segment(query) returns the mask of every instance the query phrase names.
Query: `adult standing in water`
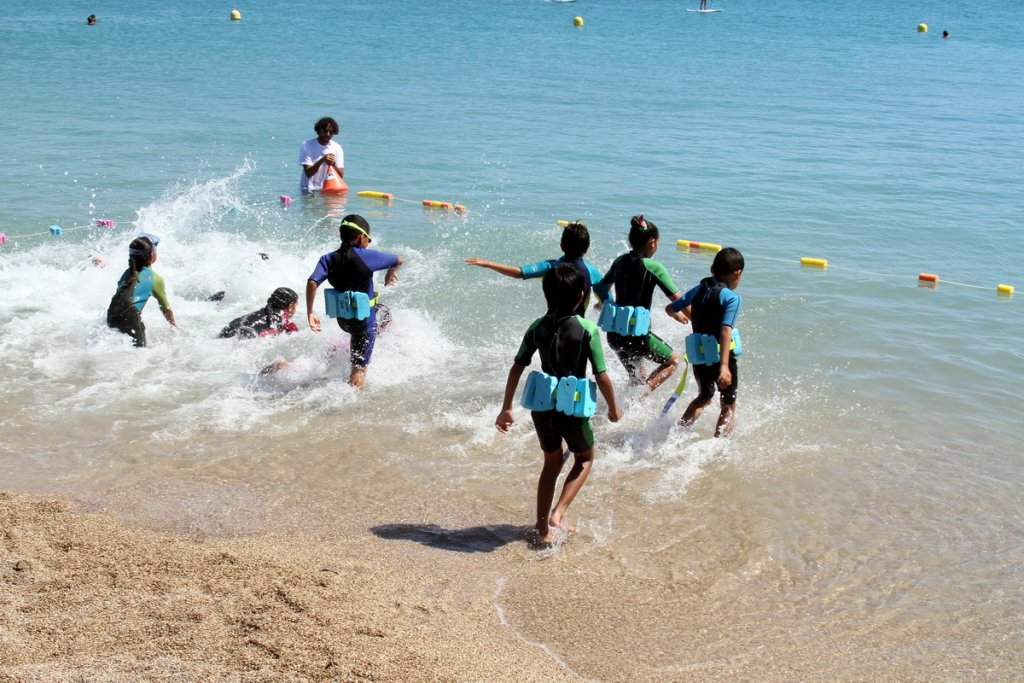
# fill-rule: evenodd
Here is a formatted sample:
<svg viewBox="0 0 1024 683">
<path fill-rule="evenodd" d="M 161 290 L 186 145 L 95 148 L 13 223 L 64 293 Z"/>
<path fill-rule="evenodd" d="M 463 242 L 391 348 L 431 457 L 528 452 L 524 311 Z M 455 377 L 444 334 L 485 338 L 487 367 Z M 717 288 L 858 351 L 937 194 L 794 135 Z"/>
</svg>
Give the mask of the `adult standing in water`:
<svg viewBox="0 0 1024 683">
<path fill-rule="evenodd" d="M 363 386 L 378 331 L 384 329 L 390 321 L 390 311 L 379 302 L 379 297 L 374 290 L 373 274 L 377 271 L 386 270 L 384 286 L 392 286 L 397 280 L 396 270 L 404 263 L 400 256 L 368 248 L 371 242 L 369 222 L 359 214 L 349 214 L 343 218 L 339 229 L 341 241 L 339 250 L 322 255 L 308 279 L 306 289 L 307 320 L 313 332 L 321 332 L 320 320 L 313 310 L 316 293 L 320 284 L 326 279 L 334 289 L 325 291 L 327 314 L 338 319 L 339 328 L 351 335 L 350 355 L 351 367 L 349 383 L 358 389 Z"/>
<path fill-rule="evenodd" d="M 344 176 L 344 153 L 342 147 L 333 138 L 340 130 L 337 122 L 332 117 L 323 117 L 313 126 L 317 136 L 304 142 L 300 150 L 299 161 L 303 168 L 300 184 L 302 193 L 321 192 L 329 173 L 333 169 L 339 179 Z"/>
</svg>

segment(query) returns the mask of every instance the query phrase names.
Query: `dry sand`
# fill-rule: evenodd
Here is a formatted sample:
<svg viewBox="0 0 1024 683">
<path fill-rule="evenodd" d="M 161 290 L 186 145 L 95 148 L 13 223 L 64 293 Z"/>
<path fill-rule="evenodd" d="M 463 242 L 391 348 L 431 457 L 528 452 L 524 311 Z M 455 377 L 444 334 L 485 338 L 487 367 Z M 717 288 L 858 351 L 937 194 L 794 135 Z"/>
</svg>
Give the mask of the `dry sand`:
<svg viewBox="0 0 1024 683">
<path fill-rule="evenodd" d="M 577 680 L 576 676 L 541 648 L 525 641 L 513 625 L 506 624 L 494 598 L 519 544 L 509 544 L 496 553 L 450 552 L 417 539 L 418 530 L 395 527 L 388 532 L 328 540 L 263 534 L 245 537 L 187 533 L 167 533 L 129 527 L 108 515 L 76 513 L 71 505 L 0 493 L 0 683 L 42 681 L 544 681 Z"/>
</svg>

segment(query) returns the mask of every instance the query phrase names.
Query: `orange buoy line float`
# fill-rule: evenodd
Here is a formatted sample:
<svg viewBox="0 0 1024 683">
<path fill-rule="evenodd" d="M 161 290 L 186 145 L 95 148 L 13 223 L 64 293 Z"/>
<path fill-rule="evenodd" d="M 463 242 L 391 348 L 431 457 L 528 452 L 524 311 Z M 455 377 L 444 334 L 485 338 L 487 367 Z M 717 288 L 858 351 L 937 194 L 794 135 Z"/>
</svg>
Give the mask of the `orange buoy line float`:
<svg viewBox="0 0 1024 683">
<path fill-rule="evenodd" d="M 466 213 L 468 210 L 466 206 L 458 203 L 427 199 L 423 199 L 420 203 L 424 208 L 433 209 L 442 209 L 459 213 Z M 372 190 L 363 190 L 357 192 L 357 196 L 379 199 L 388 203 L 395 201 L 404 201 L 414 203 L 413 201 L 396 197 L 391 193 Z"/>
<path fill-rule="evenodd" d="M 707 250 L 717 252 L 722 250 L 722 246 L 718 244 L 686 240 L 681 239 L 677 241 L 677 247 L 684 248 Z"/>
<path fill-rule="evenodd" d="M 935 284 L 937 284 L 940 278 L 937 274 L 927 273 L 920 273 L 918 278 L 920 282 Z"/>
<path fill-rule="evenodd" d="M 455 211 L 459 213 L 465 213 L 467 209 L 464 205 L 441 201 L 424 199 L 421 204 L 426 208 L 438 208 L 450 211 Z"/>
<path fill-rule="evenodd" d="M 394 196 L 390 193 L 369 190 L 357 191 L 357 196 L 375 198 L 390 202 L 394 200 Z"/>
</svg>

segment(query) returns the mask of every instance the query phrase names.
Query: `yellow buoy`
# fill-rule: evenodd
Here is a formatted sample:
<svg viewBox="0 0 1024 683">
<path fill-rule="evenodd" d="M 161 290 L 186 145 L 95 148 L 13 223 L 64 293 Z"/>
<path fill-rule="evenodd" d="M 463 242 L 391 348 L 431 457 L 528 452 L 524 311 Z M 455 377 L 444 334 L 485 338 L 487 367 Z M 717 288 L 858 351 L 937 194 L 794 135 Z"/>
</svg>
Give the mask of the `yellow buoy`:
<svg viewBox="0 0 1024 683">
<path fill-rule="evenodd" d="M 232 21 L 241 21 L 241 14 L 239 10 L 233 9 L 230 13 L 230 17 Z"/>
<path fill-rule="evenodd" d="M 801 265 L 825 268 L 827 267 L 828 263 L 827 259 L 819 258 L 803 257 L 800 259 Z"/>
<path fill-rule="evenodd" d="M 928 31 L 928 25 L 925 23 L 920 23 L 917 27 L 917 31 L 923 33 L 927 33 Z"/>
<path fill-rule="evenodd" d="M 999 284 L 997 287 L 997 293 L 1005 295 L 1012 295 L 1015 290 L 1014 286 L 1007 284 Z"/>
<path fill-rule="evenodd" d="M 575 16 L 573 20 L 573 23 L 575 27 L 583 27 L 584 23 L 583 17 L 579 16 Z"/>
</svg>

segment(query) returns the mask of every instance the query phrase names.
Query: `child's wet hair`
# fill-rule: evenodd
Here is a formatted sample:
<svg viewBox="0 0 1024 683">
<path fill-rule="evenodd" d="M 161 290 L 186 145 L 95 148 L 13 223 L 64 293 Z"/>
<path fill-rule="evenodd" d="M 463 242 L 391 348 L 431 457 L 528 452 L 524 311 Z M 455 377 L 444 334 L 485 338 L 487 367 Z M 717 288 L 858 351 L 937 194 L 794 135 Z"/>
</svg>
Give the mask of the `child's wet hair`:
<svg viewBox="0 0 1024 683">
<path fill-rule="evenodd" d="M 334 134 L 338 134 L 340 130 L 338 123 L 331 117 L 323 117 L 316 122 L 314 126 L 314 130 L 318 135 L 323 132 L 327 132 L 328 128 Z"/>
<path fill-rule="evenodd" d="M 298 296 L 296 292 L 290 288 L 286 287 L 278 287 L 267 300 L 267 306 L 272 310 L 284 310 L 298 301 Z"/>
<path fill-rule="evenodd" d="M 648 220 L 647 221 L 642 214 L 631 217 L 630 230 L 628 240 L 632 248 L 637 249 L 641 249 L 649 240 L 659 238 L 660 235 L 657 226 L 652 222 Z"/>
<path fill-rule="evenodd" d="M 356 214 L 350 214 L 343 217 L 339 230 L 340 239 L 344 242 L 353 242 L 357 240 L 359 236 L 365 234 L 369 237 L 370 231 L 370 226 L 367 220 L 360 215 Z M 360 230 L 351 226 L 359 226 Z"/>
<path fill-rule="evenodd" d="M 563 230 L 560 245 L 565 256 L 571 259 L 581 258 L 589 251 L 590 239 L 589 233 L 585 225 L 578 221 L 567 224 Z"/>
<path fill-rule="evenodd" d="M 567 263 L 562 263 L 547 272 L 542 279 L 542 286 L 549 312 L 560 314 L 568 314 L 574 311 L 585 288 L 584 278 L 576 267 Z"/>
<path fill-rule="evenodd" d="M 743 270 L 745 266 L 743 255 L 737 249 L 730 247 L 725 247 L 716 254 L 711 267 L 711 272 L 715 277 L 720 279 L 734 272 Z"/>
</svg>

